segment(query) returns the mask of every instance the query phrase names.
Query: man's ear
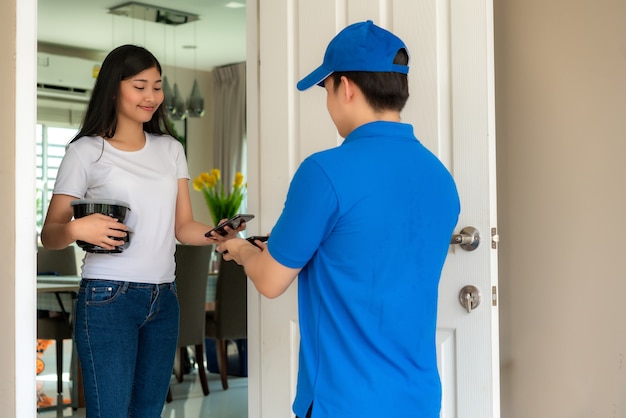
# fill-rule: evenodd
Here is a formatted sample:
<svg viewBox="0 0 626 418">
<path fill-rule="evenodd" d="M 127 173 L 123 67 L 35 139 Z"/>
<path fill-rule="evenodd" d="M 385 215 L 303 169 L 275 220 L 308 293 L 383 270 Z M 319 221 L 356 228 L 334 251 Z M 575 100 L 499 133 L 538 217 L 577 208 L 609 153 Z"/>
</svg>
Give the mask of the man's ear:
<svg viewBox="0 0 626 418">
<path fill-rule="evenodd" d="M 346 103 L 351 102 L 354 98 L 356 86 L 351 80 L 344 76 L 342 76 L 340 80 L 342 93 L 344 100 Z"/>
</svg>

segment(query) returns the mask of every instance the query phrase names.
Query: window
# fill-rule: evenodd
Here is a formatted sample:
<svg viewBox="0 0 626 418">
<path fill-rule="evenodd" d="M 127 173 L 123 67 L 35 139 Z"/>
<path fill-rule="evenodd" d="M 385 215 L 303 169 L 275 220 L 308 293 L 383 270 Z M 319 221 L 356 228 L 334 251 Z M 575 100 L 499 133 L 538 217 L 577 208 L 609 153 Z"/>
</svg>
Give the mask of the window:
<svg viewBox="0 0 626 418">
<path fill-rule="evenodd" d="M 60 127 L 44 124 L 37 124 L 36 129 L 36 201 L 37 204 L 36 213 L 37 232 L 40 233 L 48 206 L 51 198 L 59 167 L 65 152 L 65 147 L 79 130 L 75 128 Z"/>
</svg>

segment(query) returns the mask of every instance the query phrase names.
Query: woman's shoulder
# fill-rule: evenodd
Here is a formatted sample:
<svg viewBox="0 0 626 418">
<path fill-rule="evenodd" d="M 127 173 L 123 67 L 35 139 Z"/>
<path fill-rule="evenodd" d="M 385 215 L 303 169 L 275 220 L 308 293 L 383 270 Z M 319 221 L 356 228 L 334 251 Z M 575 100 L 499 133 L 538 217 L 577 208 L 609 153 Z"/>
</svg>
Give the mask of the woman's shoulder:
<svg viewBox="0 0 626 418">
<path fill-rule="evenodd" d="M 66 149 L 66 154 L 74 152 L 80 154 L 88 154 L 93 152 L 97 152 L 101 153 L 104 145 L 104 138 L 97 136 L 83 136 L 73 140 L 67 144 Z"/>
<path fill-rule="evenodd" d="M 103 138 L 99 136 L 81 136 L 73 139 L 68 143 L 68 147 L 76 146 L 79 147 L 92 146 L 97 144 L 101 146 L 103 141 Z"/>
<path fill-rule="evenodd" d="M 151 133 L 146 133 L 147 136 L 150 142 L 155 145 L 161 147 L 176 150 L 182 150 L 183 148 L 181 142 L 171 136 L 167 134 L 160 135 Z"/>
<path fill-rule="evenodd" d="M 156 142 L 164 143 L 165 144 L 170 143 L 174 143 L 179 142 L 179 141 L 175 139 L 175 138 L 168 134 L 157 134 L 153 133 L 145 132 L 146 135 L 151 141 Z"/>
</svg>

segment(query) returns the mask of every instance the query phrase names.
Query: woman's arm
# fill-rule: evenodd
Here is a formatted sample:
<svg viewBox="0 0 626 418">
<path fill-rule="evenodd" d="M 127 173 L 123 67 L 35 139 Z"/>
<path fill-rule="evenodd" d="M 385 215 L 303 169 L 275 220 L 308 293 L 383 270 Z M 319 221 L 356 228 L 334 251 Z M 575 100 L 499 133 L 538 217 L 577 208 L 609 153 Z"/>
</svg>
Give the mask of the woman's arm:
<svg viewBox="0 0 626 418">
<path fill-rule="evenodd" d="M 217 234 L 211 239 L 203 235 L 214 227 L 194 221 L 189 192 L 188 179 L 182 178 L 178 180 L 178 191 L 176 204 L 175 227 L 175 234 L 178 241 L 185 244 L 196 245 L 202 245 L 217 244 L 231 238 L 236 237 L 238 232 L 245 229 L 245 222 L 238 229 L 234 230 L 229 227 L 224 227 L 229 234 L 223 237 Z"/>
</svg>

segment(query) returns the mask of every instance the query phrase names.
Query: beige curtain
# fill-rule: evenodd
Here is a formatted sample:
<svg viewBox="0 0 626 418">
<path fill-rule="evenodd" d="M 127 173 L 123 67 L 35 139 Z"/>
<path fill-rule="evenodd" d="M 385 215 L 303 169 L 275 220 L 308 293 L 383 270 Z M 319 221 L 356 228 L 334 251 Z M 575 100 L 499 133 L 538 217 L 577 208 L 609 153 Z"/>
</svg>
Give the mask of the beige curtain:
<svg viewBox="0 0 626 418">
<path fill-rule="evenodd" d="M 214 122 L 214 167 L 220 167 L 225 186 L 232 184 L 236 171 L 242 171 L 244 150 L 243 149 L 246 132 L 246 63 L 238 63 L 217 68 L 213 70 L 213 104 L 215 117 Z"/>
</svg>

